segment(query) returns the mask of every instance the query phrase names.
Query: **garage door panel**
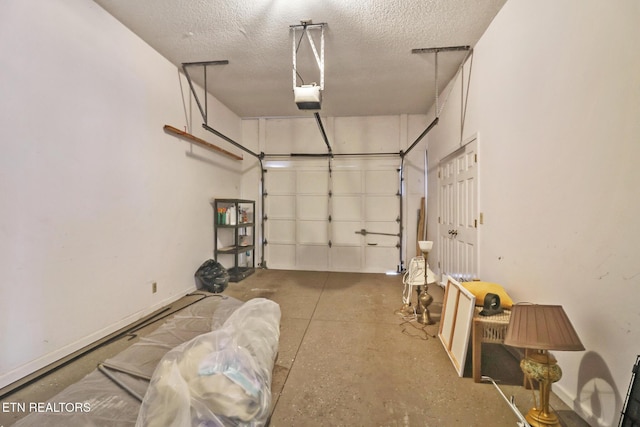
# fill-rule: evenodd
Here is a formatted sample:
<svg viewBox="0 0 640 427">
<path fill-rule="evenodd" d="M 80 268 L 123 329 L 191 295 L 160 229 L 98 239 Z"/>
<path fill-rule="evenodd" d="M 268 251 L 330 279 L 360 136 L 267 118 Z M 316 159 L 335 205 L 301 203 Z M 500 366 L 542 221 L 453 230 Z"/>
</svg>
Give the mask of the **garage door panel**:
<svg viewBox="0 0 640 427">
<path fill-rule="evenodd" d="M 364 219 L 367 221 L 396 221 L 398 216 L 399 204 L 398 196 L 370 196 L 365 199 L 365 212 Z"/>
<path fill-rule="evenodd" d="M 329 254 L 328 253 L 329 249 L 328 245 L 297 245 L 296 255 L 298 260 L 297 267 L 303 269 L 321 271 L 325 271 L 329 270 L 328 261 Z"/>
<path fill-rule="evenodd" d="M 270 169 L 268 173 L 268 182 L 269 186 L 267 189 L 270 194 L 295 194 L 296 188 L 296 175 L 295 171 L 276 169 Z"/>
<path fill-rule="evenodd" d="M 352 196 L 333 196 L 332 199 L 333 206 L 332 207 L 332 219 L 339 221 L 360 221 L 362 218 L 362 196 L 358 195 Z"/>
<path fill-rule="evenodd" d="M 333 221 L 331 226 L 332 228 L 332 235 L 331 240 L 333 244 L 342 245 L 362 245 L 362 236 L 355 233 L 361 229 L 361 222 L 357 221 Z"/>
<path fill-rule="evenodd" d="M 284 243 L 295 244 L 296 240 L 296 220 L 291 220 L 269 219 L 266 226 L 269 239 L 267 240 L 271 243 Z"/>
<path fill-rule="evenodd" d="M 266 247 L 265 255 L 267 256 L 269 268 L 280 269 L 289 269 L 296 264 L 296 245 L 290 244 L 273 244 L 269 243 Z"/>
<path fill-rule="evenodd" d="M 397 194 L 399 190 L 399 175 L 397 171 L 381 170 L 369 170 L 365 172 L 365 192 L 368 194 Z"/>
<path fill-rule="evenodd" d="M 296 212 L 295 208 L 296 204 L 294 195 L 269 195 L 266 199 L 266 210 L 268 218 L 291 219 L 295 219 Z"/>
<path fill-rule="evenodd" d="M 378 222 L 373 221 L 364 223 L 368 233 L 365 237 L 365 243 L 369 246 L 376 245 L 388 247 L 395 247 L 399 241 L 399 237 L 397 235 L 399 231 L 399 225 L 395 222 Z M 385 233 L 383 234 L 371 234 L 369 233 Z M 393 234 L 390 236 L 385 234 Z"/>
<path fill-rule="evenodd" d="M 321 194 L 328 195 L 329 183 L 328 171 L 298 171 L 296 179 L 297 185 L 297 194 Z"/>
<path fill-rule="evenodd" d="M 333 271 L 359 271 L 361 268 L 363 254 L 363 250 L 361 246 L 340 246 L 336 245 L 331 248 L 331 265 Z"/>
<path fill-rule="evenodd" d="M 367 246 L 395 247 L 399 241 L 398 237 L 389 236 L 371 235 L 367 235 L 365 242 Z"/>
<path fill-rule="evenodd" d="M 300 220 L 328 220 L 328 199 L 326 195 L 322 196 L 305 195 L 297 197 L 297 218 Z"/>
<path fill-rule="evenodd" d="M 372 232 L 392 234 L 396 235 L 399 231 L 399 224 L 395 221 L 391 222 L 387 221 L 367 221 L 364 223 L 367 231 Z"/>
<path fill-rule="evenodd" d="M 332 189 L 334 195 L 349 194 L 359 194 L 363 192 L 362 179 L 362 173 L 358 170 L 339 171 L 332 171 Z"/>
<path fill-rule="evenodd" d="M 365 246 L 365 255 L 364 270 L 367 272 L 397 271 L 398 259 L 398 251 L 396 248 L 392 248 L 376 246 Z"/>
<path fill-rule="evenodd" d="M 297 221 L 297 242 L 304 244 L 328 244 L 329 238 L 328 239 L 327 221 Z"/>
</svg>

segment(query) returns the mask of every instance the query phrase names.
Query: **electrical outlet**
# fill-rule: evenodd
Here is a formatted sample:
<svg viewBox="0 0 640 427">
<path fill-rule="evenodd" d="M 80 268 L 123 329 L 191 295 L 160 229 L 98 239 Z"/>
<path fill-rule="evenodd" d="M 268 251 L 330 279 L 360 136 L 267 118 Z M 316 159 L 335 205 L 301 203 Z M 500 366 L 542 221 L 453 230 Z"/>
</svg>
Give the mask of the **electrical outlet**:
<svg viewBox="0 0 640 427">
<path fill-rule="evenodd" d="M 157 291 L 157 282 L 152 282 L 152 293 L 156 293 Z"/>
</svg>

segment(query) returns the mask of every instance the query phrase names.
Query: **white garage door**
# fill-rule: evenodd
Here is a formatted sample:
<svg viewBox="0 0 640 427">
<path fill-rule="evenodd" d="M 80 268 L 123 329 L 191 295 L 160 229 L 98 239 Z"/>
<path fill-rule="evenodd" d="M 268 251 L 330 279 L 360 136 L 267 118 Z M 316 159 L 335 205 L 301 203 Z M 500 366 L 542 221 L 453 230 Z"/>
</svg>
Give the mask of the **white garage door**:
<svg viewBox="0 0 640 427">
<path fill-rule="evenodd" d="M 398 160 L 333 158 L 335 159 L 309 159 L 282 162 L 266 161 L 265 188 L 267 192 L 265 207 L 265 236 L 267 243 L 265 250 L 265 258 L 268 268 L 327 271 L 380 272 L 397 271 L 400 257 L 399 216 L 400 206 Z"/>
</svg>

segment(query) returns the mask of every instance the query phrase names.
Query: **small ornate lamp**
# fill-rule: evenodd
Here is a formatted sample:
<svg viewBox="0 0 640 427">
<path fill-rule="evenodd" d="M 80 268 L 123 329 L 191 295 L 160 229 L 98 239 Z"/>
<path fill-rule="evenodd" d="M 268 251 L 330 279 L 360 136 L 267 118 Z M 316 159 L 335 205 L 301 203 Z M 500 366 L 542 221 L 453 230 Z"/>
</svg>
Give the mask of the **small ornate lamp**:
<svg viewBox="0 0 640 427">
<path fill-rule="evenodd" d="M 561 379 L 562 372 L 555 358 L 547 351 L 551 350 L 568 351 L 581 351 L 585 349 L 561 305 L 552 305 L 517 304 L 512 307 L 511 316 L 504 343 L 511 346 L 527 349 L 526 357 L 521 361 L 520 365 L 525 375 L 538 381 L 540 389 L 540 408 L 532 407 L 525 417 L 528 423 L 533 427 L 561 426 L 557 416 L 549 407 L 549 398 L 552 383 Z"/>
</svg>

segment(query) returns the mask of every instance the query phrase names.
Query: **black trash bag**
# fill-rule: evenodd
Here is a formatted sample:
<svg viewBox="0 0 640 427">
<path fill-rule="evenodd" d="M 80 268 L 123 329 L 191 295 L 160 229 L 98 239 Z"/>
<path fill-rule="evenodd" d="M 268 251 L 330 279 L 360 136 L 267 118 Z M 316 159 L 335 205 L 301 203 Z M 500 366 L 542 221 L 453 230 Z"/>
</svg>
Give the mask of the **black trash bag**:
<svg viewBox="0 0 640 427">
<path fill-rule="evenodd" d="M 213 293 L 221 293 L 227 287 L 230 277 L 226 269 L 219 263 L 212 259 L 209 259 L 202 264 L 195 273 L 196 282 L 198 289 L 204 289 Z"/>
</svg>

